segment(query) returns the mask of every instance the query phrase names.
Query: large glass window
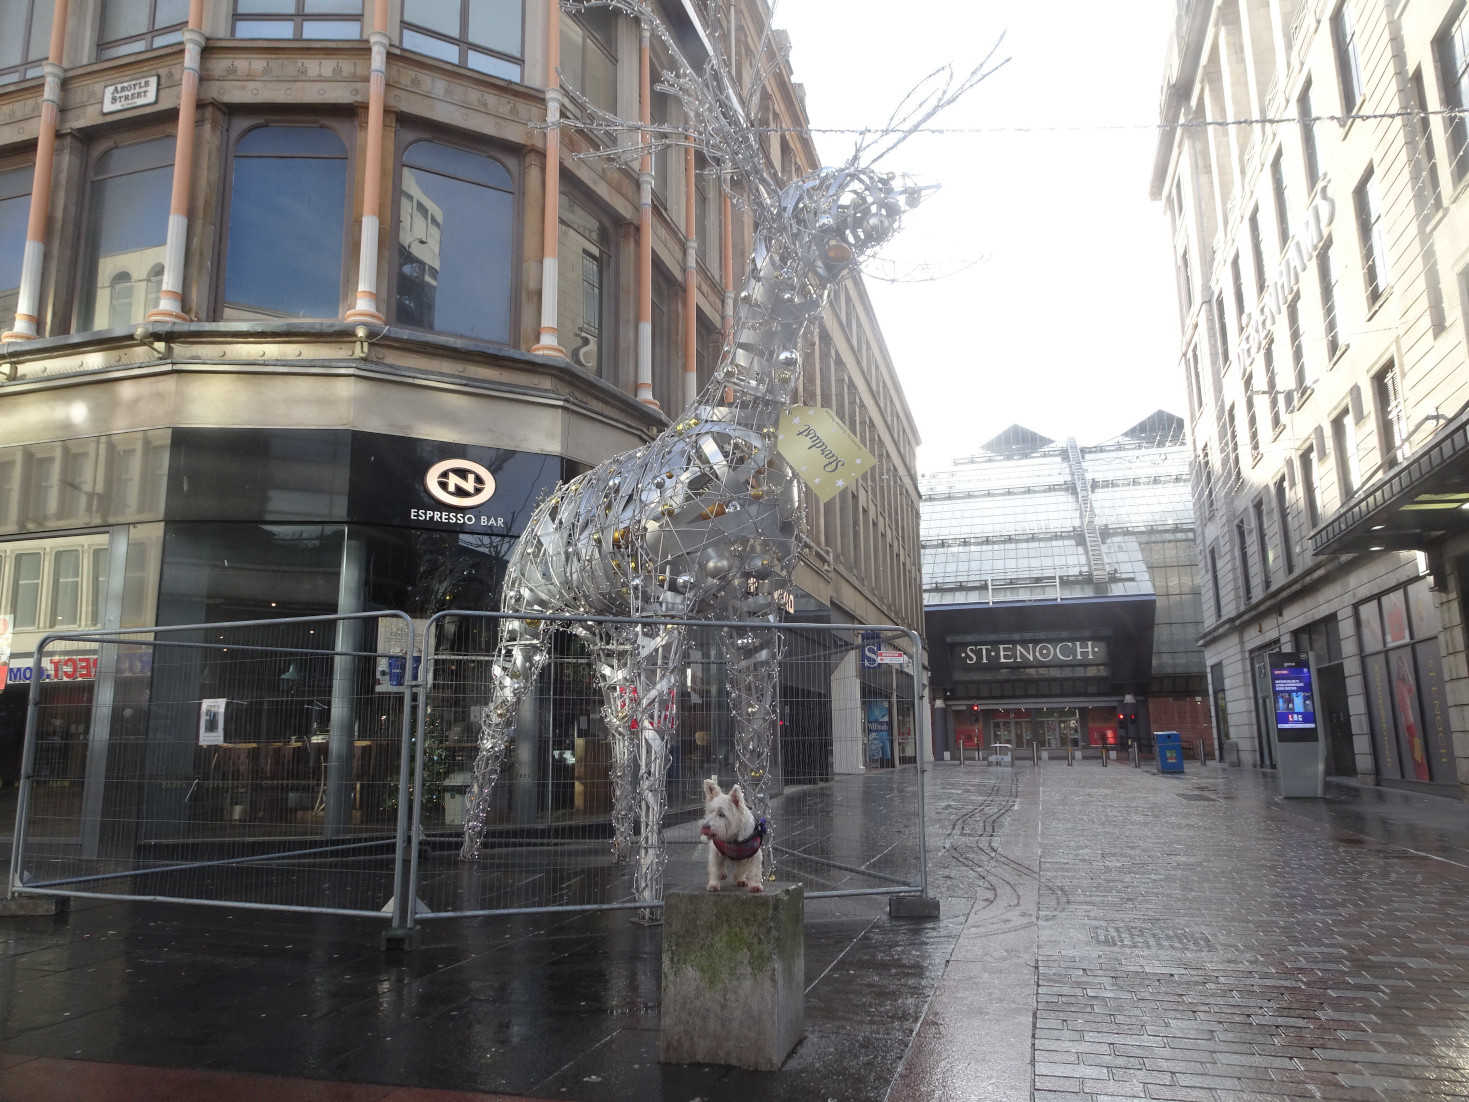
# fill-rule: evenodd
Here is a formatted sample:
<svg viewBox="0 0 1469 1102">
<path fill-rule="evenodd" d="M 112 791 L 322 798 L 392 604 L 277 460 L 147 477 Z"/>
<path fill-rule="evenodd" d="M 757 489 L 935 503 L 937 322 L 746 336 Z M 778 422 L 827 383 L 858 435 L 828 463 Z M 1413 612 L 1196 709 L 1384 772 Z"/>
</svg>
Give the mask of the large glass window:
<svg viewBox="0 0 1469 1102">
<path fill-rule="evenodd" d="M 404 0 L 402 43 L 404 49 L 428 55 L 511 81 L 521 81 L 523 0 Z"/>
<path fill-rule="evenodd" d="M 346 145 L 335 132 L 322 126 L 261 126 L 240 137 L 234 152 L 223 306 L 224 318 L 335 317 L 340 310 L 348 173 Z"/>
<path fill-rule="evenodd" d="M 612 270 L 611 230 L 588 206 L 564 193 L 560 202 L 558 317 L 559 338 L 572 361 L 594 374 L 601 374 L 601 351 L 610 345 Z"/>
<path fill-rule="evenodd" d="M 145 297 L 149 272 L 164 260 L 175 138 L 170 136 L 113 148 L 98 158 L 93 172 L 87 234 L 81 276 L 77 331 L 126 327 L 141 322 L 150 306 Z"/>
<path fill-rule="evenodd" d="M 189 0 L 103 0 L 96 57 L 101 60 L 181 42 L 188 18 Z"/>
<path fill-rule="evenodd" d="M 8 325 L 14 314 L 17 303 L 30 202 L 30 194 L 34 171 L 31 166 L 0 172 L 0 325 Z"/>
<path fill-rule="evenodd" d="M 8 84 L 42 75 L 42 62 L 48 58 L 54 0 L 0 0 L 0 85 Z"/>
<path fill-rule="evenodd" d="M 1395 362 L 1390 362 L 1373 377 L 1373 389 L 1377 413 L 1379 441 L 1382 458 L 1382 465 L 1385 470 L 1394 467 L 1406 456 L 1406 421 L 1398 372 Z"/>
<path fill-rule="evenodd" d="M 1441 626 L 1437 608 L 1425 578 L 1357 605 L 1360 643 L 1370 723 L 1380 779 L 1454 783 L 1456 776 L 1438 640 Z"/>
<path fill-rule="evenodd" d="M 1327 242 L 1321 249 L 1317 258 L 1317 264 L 1323 322 L 1328 360 L 1334 360 L 1341 347 L 1336 294 L 1337 274 L 1334 260 L 1332 242 Z"/>
<path fill-rule="evenodd" d="M 561 35 L 561 69 L 563 81 L 597 107 L 610 112 L 616 112 L 616 74 L 617 70 L 616 15 L 609 9 L 593 8 L 562 16 L 560 21 Z"/>
<path fill-rule="evenodd" d="M 302 39 L 353 39 L 362 37 L 361 20 L 362 0 L 234 0 L 233 35 L 238 38 Z"/>
<path fill-rule="evenodd" d="M 490 156 L 428 140 L 411 143 L 403 155 L 400 179 L 400 213 L 395 302 L 397 323 L 501 342 L 510 341 L 511 294 L 514 248 L 514 195 L 511 175 L 502 163 Z"/>
</svg>

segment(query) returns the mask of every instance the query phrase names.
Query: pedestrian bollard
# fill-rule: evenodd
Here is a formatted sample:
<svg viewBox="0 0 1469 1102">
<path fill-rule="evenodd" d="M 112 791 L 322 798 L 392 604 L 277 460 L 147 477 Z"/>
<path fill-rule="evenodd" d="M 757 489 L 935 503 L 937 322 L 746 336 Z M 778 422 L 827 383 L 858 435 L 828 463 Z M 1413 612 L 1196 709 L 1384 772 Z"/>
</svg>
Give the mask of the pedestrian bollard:
<svg viewBox="0 0 1469 1102">
<path fill-rule="evenodd" d="M 1196 742 L 1196 749 L 1198 760 L 1202 766 L 1205 762 L 1205 749 L 1204 740 L 1198 739 Z"/>
<path fill-rule="evenodd" d="M 1033 766 L 1037 766 L 1040 759 L 1038 752 L 1038 748 L 1036 744 L 1032 743 Z"/>
<path fill-rule="evenodd" d="M 1108 750 L 1105 743 L 1101 746 L 1100 753 L 1101 764 L 1105 768 L 1108 764 Z"/>
</svg>

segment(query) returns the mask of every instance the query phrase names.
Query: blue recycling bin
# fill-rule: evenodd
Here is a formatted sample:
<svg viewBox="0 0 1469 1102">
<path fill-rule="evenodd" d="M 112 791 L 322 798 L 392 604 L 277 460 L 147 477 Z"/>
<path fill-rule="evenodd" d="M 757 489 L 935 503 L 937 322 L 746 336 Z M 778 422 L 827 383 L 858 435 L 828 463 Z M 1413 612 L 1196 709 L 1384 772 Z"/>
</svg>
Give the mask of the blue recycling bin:
<svg viewBox="0 0 1469 1102">
<path fill-rule="evenodd" d="M 1184 773 L 1184 766 L 1180 733 L 1175 731 L 1160 731 L 1154 733 L 1154 737 L 1159 773 Z"/>
</svg>

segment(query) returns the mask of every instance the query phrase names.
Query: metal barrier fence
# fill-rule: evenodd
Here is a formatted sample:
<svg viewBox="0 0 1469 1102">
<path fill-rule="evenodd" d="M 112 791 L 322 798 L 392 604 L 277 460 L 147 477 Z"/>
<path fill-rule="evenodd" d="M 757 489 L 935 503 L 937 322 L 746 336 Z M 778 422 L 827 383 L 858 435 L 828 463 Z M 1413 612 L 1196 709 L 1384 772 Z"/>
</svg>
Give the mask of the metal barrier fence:
<svg viewBox="0 0 1469 1102">
<path fill-rule="evenodd" d="M 404 613 L 392 612 L 100 632 L 56 633 L 43 638 L 33 658 L 11 876 L 12 892 L 157 900 L 402 918 L 382 909 L 401 892 L 409 810 L 401 797 L 408 783 L 412 623 Z"/>
<path fill-rule="evenodd" d="M 706 868 L 697 825 L 703 813 L 702 780 L 715 775 L 727 790 L 738 773 L 728 682 L 718 640 L 723 629 L 772 631 L 782 641 L 773 743 L 766 789 L 771 830 L 766 860 L 780 879 L 801 881 L 808 896 L 926 892 L 920 749 L 929 739 L 923 680 L 893 666 L 864 669 L 864 645 L 870 655 L 903 640 L 922 669 L 921 642 L 915 633 L 891 626 L 698 622 L 641 618 L 546 618 L 566 626 L 550 634 L 549 659 L 518 714 L 515 735 L 494 788 L 488 828 L 478 860 L 460 861 L 459 849 L 481 708 L 488 699 L 499 622 L 522 614 L 451 611 L 438 614 L 424 627 L 423 699 L 417 744 L 422 797 L 415 804 L 413 868 L 416 920 L 499 913 L 647 907 L 634 888 L 634 858 L 620 863 L 611 855 L 618 747 L 602 717 L 609 705 L 596 676 L 602 657 L 590 652 L 581 626 L 674 626 L 686 632 L 686 657 L 674 703 L 676 717 L 668 757 L 664 831 L 666 888 L 703 888 Z M 872 830 L 886 820 L 894 829 Z"/>
<path fill-rule="evenodd" d="M 10 889 L 19 893 L 159 900 L 380 917 L 402 930 L 428 919 L 537 911 L 657 907 L 665 888 L 703 888 L 706 850 L 699 840 L 703 779 L 714 775 L 727 790 L 738 774 L 730 701 L 733 683 L 720 646 L 721 632 L 768 632 L 781 640 L 770 765 L 756 797 L 771 821 L 766 873 L 805 884 L 808 896 L 927 893 L 922 764 L 929 737 L 921 642 L 916 633 L 892 626 L 740 623 L 614 618 L 550 618 L 549 657 L 526 697 L 490 803 L 486 834 L 477 860 L 460 860 L 465 808 L 501 621 L 517 614 L 450 611 L 416 623 L 400 612 L 47 635 L 33 661 Z M 675 626 L 684 634 L 684 662 L 671 700 L 662 844 L 668 859 L 654 899 L 635 891 L 632 861 L 612 855 L 615 760 L 641 736 L 608 737 L 619 690 L 603 693 L 586 626 Z M 92 683 L 88 693 L 61 675 L 68 663 L 84 663 Z M 870 665 L 878 651 L 892 657 L 900 642 L 908 652 L 906 665 Z"/>
</svg>

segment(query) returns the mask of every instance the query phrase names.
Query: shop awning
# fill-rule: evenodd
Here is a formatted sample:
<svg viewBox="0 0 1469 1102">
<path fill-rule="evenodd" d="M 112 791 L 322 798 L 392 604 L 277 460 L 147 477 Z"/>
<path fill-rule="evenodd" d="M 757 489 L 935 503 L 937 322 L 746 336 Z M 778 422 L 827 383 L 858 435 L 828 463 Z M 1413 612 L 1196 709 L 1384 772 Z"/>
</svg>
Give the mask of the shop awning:
<svg viewBox="0 0 1469 1102">
<path fill-rule="evenodd" d="M 1410 459 L 1355 495 L 1332 518 L 1311 533 L 1312 548 L 1315 554 L 1342 554 L 1388 550 L 1425 550 L 1447 535 L 1469 531 L 1469 407 L 1465 408 Z"/>
</svg>

